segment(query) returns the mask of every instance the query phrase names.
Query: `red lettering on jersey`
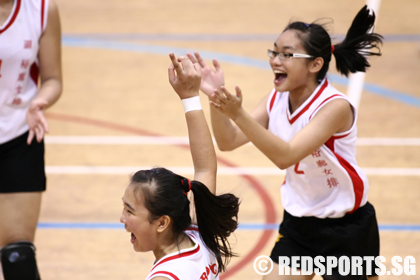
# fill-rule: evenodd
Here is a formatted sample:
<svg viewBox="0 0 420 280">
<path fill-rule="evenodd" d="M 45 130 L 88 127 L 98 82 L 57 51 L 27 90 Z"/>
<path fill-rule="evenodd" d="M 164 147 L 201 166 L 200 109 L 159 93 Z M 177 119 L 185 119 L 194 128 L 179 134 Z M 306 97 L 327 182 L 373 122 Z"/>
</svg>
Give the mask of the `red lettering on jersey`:
<svg viewBox="0 0 420 280">
<path fill-rule="evenodd" d="M 27 73 L 23 72 L 21 73 L 20 73 L 18 77 L 18 81 L 24 81 L 25 77 L 25 74 Z"/>
<path fill-rule="evenodd" d="M 316 161 L 317 166 L 319 167 L 323 167 L 328 165 L 326 161 L 324 160 L 318 160 L 320 161 Z"/>
<path fill-rule="evenodd" d="M 301 174 L 305 174 L 304 171 L 298 170 L 300 162 L 298 162 L 295 166 L 294 171 L 296 172 L 294 173 Z"/>
<path fill-rule="evenodd" d="M 321 150 L 316 150 L 316 151 L 312 153 L 312 156 L 318 158 L 316 157 L 320 157 L 321 156 L 320 151 Z"/>
<path fill-rule="evenodd" d="M 16 94 L 20 94 L 21 93 L 23 88 L 21 87 L 23 86 L 18 86 L 16 89 Z"/>
<path fill-rule="evenodd" d="M 21 67 L 21 68 L 26 69 L 29 67 L 29 60 L 22 60 Z"/>
<path fill-rule="evenodd" d="M 17 98 L 14 99 L 12 103 L 14 105 L 20 105 L 21 103 L 21 99 L 17 97 Z"/>
<path fill-rule="evenodd" d="M 327 183 L 330 188 L 338 186 L 339 183 L 337 179 L 333 177 L 334 178 L 331 178 L 327 179 Z"/>
<path fill-rule="evenodd" d="M 0 72 L 1 70 L 2 60 L 0 60 Z M 0 73 L 0 78 L 1 76 L 1 71 Z"/>
<path fill-rule="evenodd" d="M 217 273 L 217 268 L 216 264 L 211 264 L 210 267 L 211 272 L 216 275 Z"/>
<path fill-rule="evenodd" d="M 32 40 L 24 40 L 24 47 L 25 49 L 29 49 L 32 48 Z"/>
<path fill-rule="evenodd" d="M 326 175 L 332 175 L 333 173 L 331 169 L 323 169 L 325 170 L 321 173 L 324 173 Z"/>
<path fill-rule="evenodd" d="M 202 276 L 201 274 L 200 280 L 208 280 L 208 275 L 209 277 L 210 272 L 215 275 L 217 275 L 217 265 L 215 264 L 208 264 L 210 265 L 206 267 L 206 271 L 202 273 Z"/>
</svg>

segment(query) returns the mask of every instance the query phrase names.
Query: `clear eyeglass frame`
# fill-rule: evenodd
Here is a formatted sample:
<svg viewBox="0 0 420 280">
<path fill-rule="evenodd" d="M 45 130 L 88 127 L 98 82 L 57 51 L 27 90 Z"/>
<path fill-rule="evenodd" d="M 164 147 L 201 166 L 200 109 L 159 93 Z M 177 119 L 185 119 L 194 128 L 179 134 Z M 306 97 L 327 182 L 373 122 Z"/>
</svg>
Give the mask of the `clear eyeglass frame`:
<svg viewBox="0 0 420 280">
<path fill-rule="evenodd" d="M 294 58 L 310 58 L 314 57 L 312 55 L 296 53 L 284 53 L 278 52 L 268 49 L 267 51 L 267 55 L 272 59 L 273 59 L 277 56 L 278 56 L 280 60 L 288 60 L 293 57 Z"/>
</svg>

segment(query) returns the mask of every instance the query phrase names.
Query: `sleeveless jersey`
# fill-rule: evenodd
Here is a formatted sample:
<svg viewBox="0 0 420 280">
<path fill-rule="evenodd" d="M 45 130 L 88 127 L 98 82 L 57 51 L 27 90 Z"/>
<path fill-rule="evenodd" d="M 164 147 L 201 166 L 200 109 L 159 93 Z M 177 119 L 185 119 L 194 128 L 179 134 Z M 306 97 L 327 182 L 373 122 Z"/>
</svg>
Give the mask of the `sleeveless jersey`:
<svg viewBox="0 0 420 280">
<path fill-rule="evenodd" d="M 0 29 L 0 144 L 4 143 L 21 135 L 29 129 L 26 120 L 26 113 L 30 103 L 37 93 L 37 85 L 39 73 L 39 65 L 37 56 L 39 49 L 39 41 L 47 22 L 48 0 L 15 0 L 13 8 L 9 17 Z"/>
<path fill-rule="evenodd" d="M 311 154 L 306 157 L 298 163 L 286 169 L 286 179 L 280 190 L 283 208 L 295 217 L 310 216 L 321 218 L 338 218 L 343 216 L 347 213 L 351 213 L 367 202 L 368 186 L 367 178 L 356 162 L 356 142 L 357 134 L 356 121 L 357 117 L 355 108 L 352 104 L 354 115 L 354 121 L 352 126 L 348 131 L 335 134 L 325 143 Z M 324 79 L 308 99 L 291 115 L 289 108 L 289 92 L 282 92 L 272 91 L 267 102 L 267 110 L 269 117 L 268 130 L 288 143 L 303 127 L 307 125 L 317 112 L 326 104 L 335 99 L 345 99 L 351 104 L 347 97 L 329 84 L 327 79 Z"/>
<path fill-rule="evenodd" d="M 158 276 L 162 276 L 172 280 L 219 280 L 218 272 L 217 261 L 211 251 L 209 251 L 201 239 L 197 226 L 192 226 L 184 232 L 188 235 L 195 244 L 192 248 L 184 249 L 178 252 L 167 255 L 154 264 L 146 280 L 150 280 Z"/>
</svg>

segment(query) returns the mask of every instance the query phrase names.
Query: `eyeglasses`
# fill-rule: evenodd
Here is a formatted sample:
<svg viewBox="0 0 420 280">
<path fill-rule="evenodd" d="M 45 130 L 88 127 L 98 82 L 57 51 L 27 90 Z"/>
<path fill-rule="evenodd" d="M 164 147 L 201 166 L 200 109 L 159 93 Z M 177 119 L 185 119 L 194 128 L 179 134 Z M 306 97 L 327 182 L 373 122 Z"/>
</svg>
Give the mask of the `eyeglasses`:
<svg viewBox="0 0 420 280">
<path fill-rule="evenodd" d="M 271 58 L 273 59 L 277 56 L 278 56 L 280 60 L 288 60 L 293 57 L 294 58 L 310 58 L 314 57 L 312 55 L 295 53 L 286 53 L 276 52 L 272 50 L 268 49 L 267 51 L 267 55 Z"/>
</svg>

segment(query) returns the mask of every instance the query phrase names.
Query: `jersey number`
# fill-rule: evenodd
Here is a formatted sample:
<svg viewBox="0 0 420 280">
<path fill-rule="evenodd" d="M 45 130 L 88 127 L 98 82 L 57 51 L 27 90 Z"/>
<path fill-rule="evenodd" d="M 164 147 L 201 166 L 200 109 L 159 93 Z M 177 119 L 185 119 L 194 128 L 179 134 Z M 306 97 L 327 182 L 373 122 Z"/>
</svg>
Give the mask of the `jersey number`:
<svg viewBox="0 0 420 280">
<path fill-rule="evenodd" d="M 295 167 L 294 170 L 296 174 L 304 174 L 304 171 L 298 170 L 300 162 L 299 161 L 296 165 L 295 163 Z"/>
</svg>

